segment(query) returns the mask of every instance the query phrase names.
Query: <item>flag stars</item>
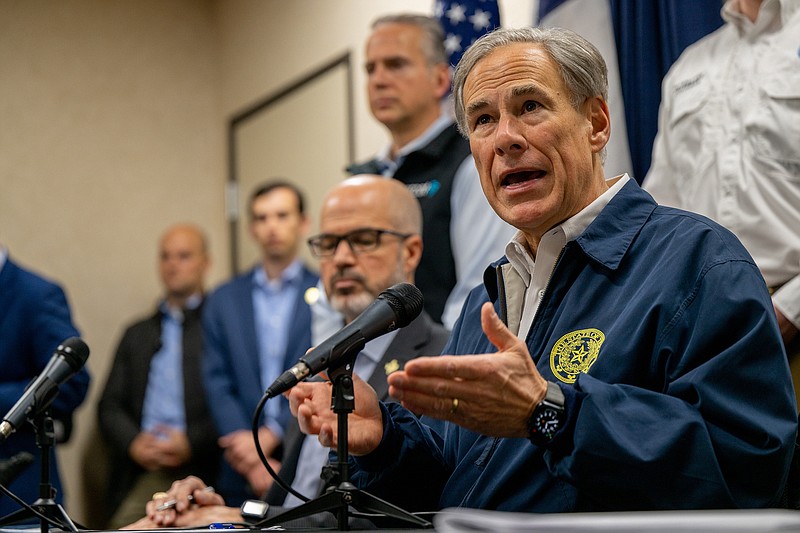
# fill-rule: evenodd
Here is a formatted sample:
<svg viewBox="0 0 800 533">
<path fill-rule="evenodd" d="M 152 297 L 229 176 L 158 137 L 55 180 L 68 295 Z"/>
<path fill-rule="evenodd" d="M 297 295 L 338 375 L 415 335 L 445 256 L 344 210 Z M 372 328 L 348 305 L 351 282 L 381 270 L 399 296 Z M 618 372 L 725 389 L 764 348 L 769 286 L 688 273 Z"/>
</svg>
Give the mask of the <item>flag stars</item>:
<svg viewBox="0 0 800 533">
<path fill-rule="evenodd" d="M 453 3 L 446 13 L 446 15 L 449 20 L 451 24 L 456 25 L 466 20 L 466 15 L 464 6 L 460 4 Z"/>
<path fill-rule="evenodd" d="M 451 33 L 448 33 L 444 42 L 445 48 L 448 54 L 462 50 L 461 41 L 462 37 Z"/>
<path fill-rule="evenodd" d="M 476 9 L 474 14 L 468 18 L 472 24 L 475 31 L 485 30 L 489 28 L 490 24 L 491 14 L 488 12 L 480 9 Z"/>
<path fill-rule="evenodd" d="M 444 30 L 444 45 L 451 65 L 456 65 L 460 59 L 465 49 L 479 37 L 496 27 L 500 27 L 500 15 L 497 0 L 435 0 L 434 11 Z"/>
</svg>

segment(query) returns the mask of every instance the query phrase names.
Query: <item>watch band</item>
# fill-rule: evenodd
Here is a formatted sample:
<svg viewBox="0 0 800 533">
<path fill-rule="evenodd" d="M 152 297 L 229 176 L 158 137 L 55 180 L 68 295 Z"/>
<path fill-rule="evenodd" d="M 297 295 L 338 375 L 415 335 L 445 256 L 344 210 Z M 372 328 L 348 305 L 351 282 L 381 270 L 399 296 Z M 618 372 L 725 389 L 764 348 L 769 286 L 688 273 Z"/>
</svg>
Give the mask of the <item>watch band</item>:
<svg viewBox="0 0 800 533">
<path fill-rule="evenodd" d="M 547 381 L 547 391 L 544 400 L 549 402 L 559 407 L 563 411 L 565 403 L 565 397 L 559 385 L 553 382 Z"/>
</svg>

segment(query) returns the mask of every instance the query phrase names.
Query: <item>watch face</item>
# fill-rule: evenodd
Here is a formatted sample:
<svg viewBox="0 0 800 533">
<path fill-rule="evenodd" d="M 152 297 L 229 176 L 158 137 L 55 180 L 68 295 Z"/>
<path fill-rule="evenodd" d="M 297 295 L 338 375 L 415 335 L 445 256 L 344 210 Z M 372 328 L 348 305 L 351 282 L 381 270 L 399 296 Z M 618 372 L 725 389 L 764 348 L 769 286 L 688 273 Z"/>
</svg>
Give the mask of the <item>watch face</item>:
<svg viewBox="0 0 800 533">
<path fill-rule="evenodd" d="M 550 408 L 545 408 L 535 415 L 534 422 L 534 427 L 537 432 L 543 435 L 548 439 L 551 439 L 560 426 L 559 414 L 557 410 Z"/>
<path fill-rule="evenodd" d="M 565 411 L 564 407 L 565 401 L 564 395 L 558 384 L 547 382 L 547 391 L 545 397 L 535 408 L 527 423 L 528 435 L 529 439 L 534 445 L 546 447 L 560 429 L 564 422 L 565 416 Z"/>
</svg>

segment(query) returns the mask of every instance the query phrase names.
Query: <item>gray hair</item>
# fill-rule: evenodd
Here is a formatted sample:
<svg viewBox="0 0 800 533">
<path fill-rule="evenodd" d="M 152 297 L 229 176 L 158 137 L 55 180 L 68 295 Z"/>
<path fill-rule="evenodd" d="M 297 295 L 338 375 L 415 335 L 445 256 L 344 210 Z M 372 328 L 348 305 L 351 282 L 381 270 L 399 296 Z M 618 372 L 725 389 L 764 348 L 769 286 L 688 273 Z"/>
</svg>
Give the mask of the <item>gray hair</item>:
<svg viewBox="0 0 800 533">
<path fill-rule="evenodd" d="M 420 14 L 405 13 L 382 16 L 373 21 L 371 28 L 374 29 L 381 25 L 390 24 L 403 24 L 419 27 L 422 31 L 423 37 L 420 43 L 421 50 L 428 62 L 429 66 L 437 65 L 441 63 L 448 64 L 448 56 L 444 44 L 444 31 L 441 24 L 436 18 Z"/>
<path fill-rule="evenodd" d="M 515 43 L 529 43 L 538 45 L 548 53 L 559 69 L 566 87 L 570 91 L 572 104 L 576 109 L 588 98 L 599 96 L 608 101 L 608 87 L 607 68 L 603 57 L 594 45 L 576 33 L 562 28 L 538 28 L 498 29 L 483 36 L 468 48 L 456 68 L 453 80 L 453 94 L 456 119 L 462 135 L 468 136 L 463 96 L 464 84 L 468 75 L 478 62 L 496 49 Z"/>
</svg>

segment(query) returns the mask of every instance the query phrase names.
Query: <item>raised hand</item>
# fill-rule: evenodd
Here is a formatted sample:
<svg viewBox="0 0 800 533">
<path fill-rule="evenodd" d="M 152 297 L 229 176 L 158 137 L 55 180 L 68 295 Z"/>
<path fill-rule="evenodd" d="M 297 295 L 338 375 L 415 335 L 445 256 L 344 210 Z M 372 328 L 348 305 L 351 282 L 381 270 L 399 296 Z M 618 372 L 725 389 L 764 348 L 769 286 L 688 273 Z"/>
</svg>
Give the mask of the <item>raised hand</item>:
<svg viewBox="0 0 800 533">
<path fill-rule="evenodd" d="M 504 437 L 525 437 L 527 421 L 534 408 L 545 396 L 547 384 L 535 367 L 526 345 L 505 326 L 495 312 L 491 304 L 486 302 L 481 310 L 482 329 L 494 346 L 498 349 L 497 353 L 457 356 L 422 357 L 409 361 L 402 370 L 388 376 L 389 393 L 410 410 L 418 414 L 451 421 L 461 426 L 485 435 Z"/>
<path fill-rule="evenodd" d="M 289 400 L 292 414 L 297 417 L 302 432 L 311 435 L 318 435 L 319 442 L 325 447 L 336 448 L 338 444 L 337 437 L 337 415 L 331 409 L 331 395 L 332 385 L 328 382 L 302 382 L 286 393 Z M 374 450 L 380 442 L 383 432 L 383 423 L 377 395 L 369 385 L 354 374 L 355 409 L 348 417 L 348 450 L 351 455 L 364 455 Z"/>
</svg>

